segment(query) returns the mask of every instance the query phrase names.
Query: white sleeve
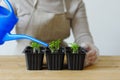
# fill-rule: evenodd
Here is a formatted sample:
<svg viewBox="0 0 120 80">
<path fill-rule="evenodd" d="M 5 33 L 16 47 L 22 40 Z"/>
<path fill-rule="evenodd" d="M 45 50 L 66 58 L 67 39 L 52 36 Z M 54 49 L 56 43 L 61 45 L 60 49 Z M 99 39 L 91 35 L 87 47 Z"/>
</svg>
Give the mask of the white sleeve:
<svg viewBox="0 0 120 80">
<path fill-rule="evenodd" d="M 93 42 L 93 40 L 91 34 L 89 30 L 87 18 L 86 13 L 85 6 L 83 2 L 83 0 L 81 0 L 79 4 L 78 5 L 77 9 L 75 11 L 71 20 L 71 25 L 73 32 L 73 34 L 75 38 L 75 42 L 79 44 L 83 43 L 84 42 L 94 43 Z"/>
<path fill-rule="evenodd" d="M 6 5 L 4 1 L 5 0 L 1 0 L 0 5 L 0 6 L 4 7 L 8 9 L 7 3 Z"/>
</svg>

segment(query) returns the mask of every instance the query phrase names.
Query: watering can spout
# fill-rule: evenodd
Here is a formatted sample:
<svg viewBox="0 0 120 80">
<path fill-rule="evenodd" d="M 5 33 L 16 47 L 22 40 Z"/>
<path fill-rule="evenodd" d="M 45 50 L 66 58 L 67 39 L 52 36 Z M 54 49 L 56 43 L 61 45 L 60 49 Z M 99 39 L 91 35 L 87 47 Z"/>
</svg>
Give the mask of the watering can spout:
<svg viewBox="0 0 120 80">
<path fill-rule="evenodd" d="M 15 40 L 24 39 L 28 39 L 38 43 L 46 47 L 48 47 L 48 44 L 42 41 L 36 39 L 30 36 L 22 34 L 13 34 L 7 33 L 3 39 L 3 43 L 5 41 Z"/>
</svg>

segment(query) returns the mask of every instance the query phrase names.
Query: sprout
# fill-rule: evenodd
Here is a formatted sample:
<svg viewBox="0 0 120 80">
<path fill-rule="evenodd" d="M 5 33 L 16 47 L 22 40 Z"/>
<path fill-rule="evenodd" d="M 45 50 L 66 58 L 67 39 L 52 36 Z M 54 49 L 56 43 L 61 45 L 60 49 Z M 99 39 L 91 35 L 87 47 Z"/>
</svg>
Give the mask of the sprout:
<svg viewBox="0 0 120 80">
<path fill-rule="evenodd" d="M 78 53 L 79 45 L 76 43 L 71 43 L 71 48 L 73 53 Z"/>
<path fill-rule="evenodd" d="M 41 45 L 35 42 L 31 42 L 31 47 L 33 48 L 33 52 L 34 54 L 37 50 L 39 54 L 40 51 L 40 47 Z"/>
<path fill-rule="evenodd" d="M 49 47 L 52 53 L 57 52 L 55 51 L 59 50 L 61 41 L 59 38 L 59 40 L 53 41 L 49 43 Z"/>
</svg>

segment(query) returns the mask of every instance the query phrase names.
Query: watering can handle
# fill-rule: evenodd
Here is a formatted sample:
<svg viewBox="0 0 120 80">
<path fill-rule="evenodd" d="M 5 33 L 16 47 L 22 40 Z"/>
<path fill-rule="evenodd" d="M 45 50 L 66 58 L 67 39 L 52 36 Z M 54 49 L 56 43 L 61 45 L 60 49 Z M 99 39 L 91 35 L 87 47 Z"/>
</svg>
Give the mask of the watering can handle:
<svg viewBox="0 0 120 80">
<path fill-rule="evenodd" d="M 10 12 L 14 13 L 14 11 L 12 7 L 12 6 L 8 0 L 4 0 L 7 5 L 9 8 Z"/>
</svg>

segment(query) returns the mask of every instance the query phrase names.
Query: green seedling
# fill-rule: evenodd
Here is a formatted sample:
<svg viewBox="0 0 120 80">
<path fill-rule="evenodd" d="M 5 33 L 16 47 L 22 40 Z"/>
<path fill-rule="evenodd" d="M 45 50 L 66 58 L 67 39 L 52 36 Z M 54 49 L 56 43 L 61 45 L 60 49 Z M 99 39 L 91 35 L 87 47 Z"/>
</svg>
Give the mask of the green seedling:
<svg viewBox="0 0 120 80">
<path fill-rule="evenodd" d="M 34 54 L 37 50 L 39 54 L 40 51 L 40 47 L 41 45 L 35 42 L 31 42 L 31 47 L 33 48 L 33 52 Z"/>
<path fill-rule="evenodd" d="M 78 53 L 78 50 L 80 46 L 76 43 L 71 43 L 72 54 L 73 53 Z"/>
<path fill-rule="evenodd" d="M 53 53 L 59 50 L 60 46 L 61 40 L 55 40 L 57 41 L 53 41 L 49 43 L 49 47 L 52 53 Z"/>
</svg>

